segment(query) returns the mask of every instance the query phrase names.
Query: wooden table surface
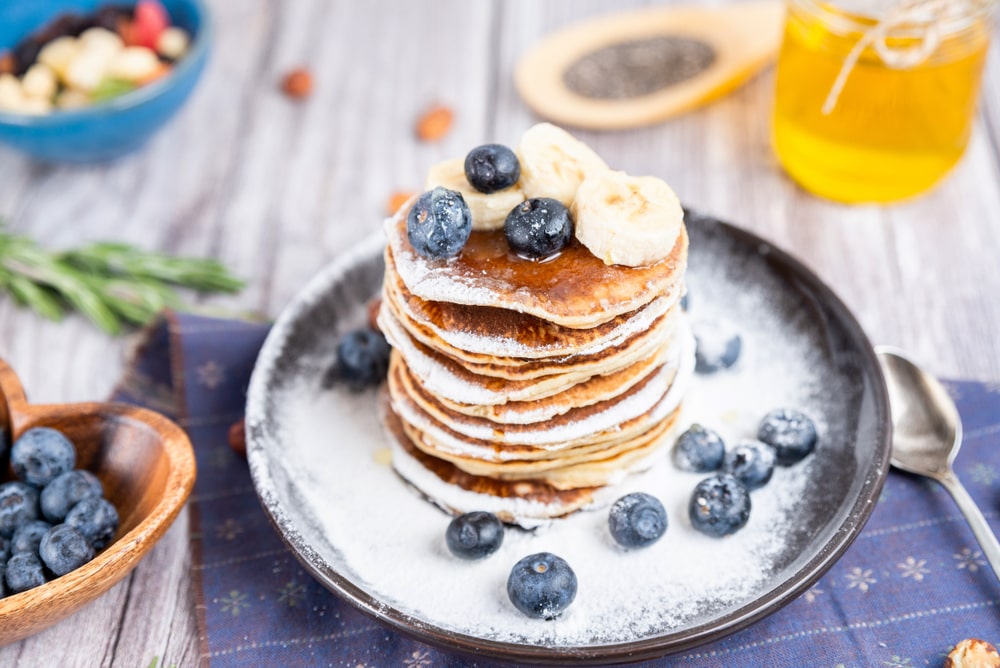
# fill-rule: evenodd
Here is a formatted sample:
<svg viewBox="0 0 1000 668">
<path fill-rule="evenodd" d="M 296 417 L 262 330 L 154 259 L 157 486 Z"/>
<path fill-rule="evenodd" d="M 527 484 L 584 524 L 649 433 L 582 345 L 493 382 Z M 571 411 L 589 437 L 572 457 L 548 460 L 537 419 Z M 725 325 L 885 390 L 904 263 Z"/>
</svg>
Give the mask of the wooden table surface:
<svg viewBox="0 0 1000 668">
<path fill-rule="evenodd" d="M 250 282 L 242 295 L 208 300 L 213 307 L 276 316 L 305 281 L 329 260 L 379 227 L 391 191 L 420 188 L 427 167 L 486 141 L 512 142 L 535 120 L 511 85 L 517 56 L 549 30 L 587 16 L 645 2 L 577 0 L 406 3 L 335 0 L 213 0 L 217 41 L 204 78 L 182 113 L 141 152 L 113 164 L 82 168 L 40 165 L 0 147 L 0 215 L 10 227 L 56 248 L 109 237 L 164 251 L 216 257 Z M 923 198 L 901 205 L 848 207 L 816 199 L 795 186 L 779 169 L 768 138 L 774 74 L 768 71 L 717 104 L 654 127 L 626 132 L 580 133 L 613 167 L 665 177 L 686 204 L 749 228 L 794 253 L 831 285 L 854 312 L 873 341 L 901 345 L 940 376 L 1000 380 L 1000 52 L 993 47 L 977 124 L 966 156 L 942 186 Z M 73 617 L 36 636 L 0 650 L 0 666 L 118 666 L 193 665 L 199 661 L 185 514 L 129 578 Z M 35 402 L 88 400 L 106 397 L 120 373 L 132 338 L 109 338 L 77 316 L 58 324 L 41 320 L 0 295 L 0 353 L 18 372 Z M 440 143 L 422 144 L 413 140 L 413 121 L 424 107 L 438 101 L 455 109 L 454 130 Z M 282 74 L 301 64 L 312 71 L 316 90 L 306 102 L 292 102 L 277 90 Z"/>
</svg>

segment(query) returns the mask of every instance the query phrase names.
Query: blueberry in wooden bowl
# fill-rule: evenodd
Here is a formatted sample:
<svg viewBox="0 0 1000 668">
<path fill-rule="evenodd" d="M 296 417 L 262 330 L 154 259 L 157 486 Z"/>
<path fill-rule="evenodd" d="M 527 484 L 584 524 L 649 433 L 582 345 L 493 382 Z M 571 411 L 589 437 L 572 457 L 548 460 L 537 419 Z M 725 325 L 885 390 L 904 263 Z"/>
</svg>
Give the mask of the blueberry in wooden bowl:
<svg viewBox="0 0 1000 668">
<path fill-rule="evenodd" d="M 65 475 L 66 466 L 92 473 L 100 484 L 100 497 L 85 490 L 91 478 L 84 475 L 84 491 L 58 493 L 78 493 L 82 498 L 64 518 L 45 516 L 53 525 L 51 536 L 41 538 L 40 559 L 45 582 L 16 593 L 6 585 L 0 591 L 0 631 L 0 645 L 11 643 L 33 634 L 80 610 L 125 577 L 166 531 L 183 506 L 193 487 L 196 469 L 193 451 L 185 433 L 169 419 L 149 410 L 118 403 L 29 404 L 18 377 L 4 361 L 0 361 L 0 488 L 15 480 L 15 470 L 26 476 L 22 459 L 64 458 L 64 454 L 53 455 L 44 446 L 26 456 L 10 445 L 21 442 L 26 433 L 60 434 L 74 445 L 75 462 L 61 461 L 52 473 L 54 481 Z M 78 559 L 76 563 L 46 564 L 53 552 L 63 549 L 90 557 L 90 547 L 81 543 L 80 535 L 92 543 L 94 557 Z M 70 528 L 74 518 L 87 508 L 100 507 L 103 515 L 85 517 L 91 526 L 97 521 L 99 537 L 87 536 L 87 523 Z M 23 555 L 17 555 L 22 576 L 38 575 L 36 563 Z M 108 513 L 117 515 L 113 531 L 109 530 Z M 44 520 L 39 502 L 34 521 Z M 16 585 L 32 577 L 12 578 Z M 33 487 L 24 482 L 13 487 Z M 0 534 L 0 543 L 11 542 Z"/>
</svg>

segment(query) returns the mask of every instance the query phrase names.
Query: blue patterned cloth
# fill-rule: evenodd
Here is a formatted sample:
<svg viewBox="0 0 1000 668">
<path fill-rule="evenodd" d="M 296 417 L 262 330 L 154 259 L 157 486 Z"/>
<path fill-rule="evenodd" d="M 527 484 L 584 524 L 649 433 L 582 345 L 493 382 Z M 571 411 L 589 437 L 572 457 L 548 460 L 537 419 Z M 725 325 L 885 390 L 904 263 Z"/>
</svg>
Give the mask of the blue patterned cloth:
<svg viewBox="0 0 1000 668">
<path fill-rule="evenodd" d="M 257 352 L 268 330 L 265 325 L 172 314 L 150 329 L 116 396 L 172 415 L 187 430 L 195 446 L 199 474 L 191 501 L 194 585 L 203 658 L 213 666 L 281 666 L 414 667 L 470 665 L 473 659 L 439 650 L 383 627 L 324 589 L 303 570 L 270 525 L 254 493 L 247 465 L 228 445 L 227 431 L 242 415 L 246 387 Z M 892 472 L 868 525 L 842 559 L 809 591 L 778 612 L 733 636 L 690 652 L 644 663 L 649 666 L 764 666 L 893 667 L 940 666 L 952 645 L 969 636 L 1000 643 L 1000 586 L 961 515 L 945 491 L 934 483 Z M 1000 384 L 953 382 L 946 384 L 958 404 L 965 427 L 965 441 L 955 467 L 995 531 L 1000 533 Z M 475 666 L 496 665 L 480 657 Z"/>
</svg>

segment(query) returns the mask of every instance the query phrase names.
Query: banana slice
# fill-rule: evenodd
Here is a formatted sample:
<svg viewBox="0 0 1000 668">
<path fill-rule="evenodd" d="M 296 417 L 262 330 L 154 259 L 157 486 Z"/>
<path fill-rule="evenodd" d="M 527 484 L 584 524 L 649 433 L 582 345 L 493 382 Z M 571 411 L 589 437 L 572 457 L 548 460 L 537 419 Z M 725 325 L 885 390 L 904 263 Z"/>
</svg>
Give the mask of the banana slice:
<svg viewBox="0 0 1000 668">
<path fill-rule="evenodd" d="M 464 158 L 459 158 L 438 163 L 429 170 L 425 186 L 427 190 L 439 186 L 457 191 L 462 195 L 472 214 L 472 229 L 484 231 L 502 229 L 507 216 L 513 208 L 526 200 L 518 184 L 490 194 L 481 193 L 468 183 L 464 169 Z"/>
<path fill-rule="evenodd" d="M 663 180 L 649 176 L 635 177 L 619 171 L 608 170 L 587 176 L 579 188 L 571 211 L 574 217 L 576 238 L 596 256 L 608 264 L 618 264 L 636 267 L 650 265 L 669 256 L 681 231 L 683 224 L 683 212 L 677 196 Z"/>
<path fill-rule="evenodd" d="M 558 200 L 568 207 L 572 204 L 580 185 L 588 175 L 609 169 L 606 163 L 587 146 L 561 128 L 548 123 L 540 123 L 528 129 L 522 136 L 518 149 L 518 154 L 521 166 L 521 175 L 519 183 L 526 199 L 542 197 L 550 197 Z"/>
</svg>

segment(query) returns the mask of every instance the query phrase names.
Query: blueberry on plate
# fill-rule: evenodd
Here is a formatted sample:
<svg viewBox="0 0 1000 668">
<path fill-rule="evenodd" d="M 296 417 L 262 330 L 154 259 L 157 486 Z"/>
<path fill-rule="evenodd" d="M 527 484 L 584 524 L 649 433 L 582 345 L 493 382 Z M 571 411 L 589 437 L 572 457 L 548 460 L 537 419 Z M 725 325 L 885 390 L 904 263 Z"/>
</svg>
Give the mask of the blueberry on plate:
<svg viewBox="0 0 1000 668">
<path fill-rule="evenodd" d="M 646 493 L 637 492 L 628 494 L 618 499 L 611 507 L 608 518 L 610 532 L 617 543 L 627 548 L 635 548 L 644 547 L 656 542 L 667 530 L 667 517 L 664 507 L 656 497 Z"/>
<path fill-rule="evenodd" d="M 573 236 L 573 225 L 566 207 L 560 201 L 550 198 L 537 198 L 527 200 L 512 209 L 505 220 L 504 229 L 508 243 L 512 250 L 519 255 L 531 259 L 539 259 L 555 254 L 565 247 Z"/>
<path fill-rule="evenodd" d="M 475 148 L 468 153 L 465 159 L 464 166 L 465 174 L 468 181 L 476 190 L 488 194 L 505 189 L 515 184 L 520 176 L 520 166 L 518 158 L 512 150 L 506 146 L 499 144 L 487 144 Z"/>
<path fill-rule="evenodd" d="M 479 559 L 489 555 L 496 551 L 503 542 L 504 534 L 504 527 L 498 518 L 492 513 L 481 511 L 473 511 L 456 517 L 450 522 L 446 531 L 446 542 L 451 553 L 460 558 L 470 560 Z"/>
<path fill-rule="evenodd" d="M 695 422 L 683 433 L 677 439 L 673 452 L 673 461 L 679 469 L 692 472 L 708 472 L 716 470 L 721 466 L 725 453 L 725 445 L 723 440 L 715 431 L 708 429 Z"/>
<path fill-rule="evenodd" d="M 743 527 L 748 521 L 751 508 L 750 494 L 746 487 L 733 476 L 726 474 L 718 474 L 701 481 L 695 488 L 689 504 L 689 517 L 693 528 L 705 534 L 715 537 L 720 537 L 734 533 Z"/>
<path fill-rule="evenodd" d="M 552 553 L 542 552 L 524 557 L 513 566 L 507 582 L 508 597 L 516 608 L 529 617 L 540 619 L 555 619 L 573 602 L 577 592 L 577 579 L 575 573 L 566 561 Z"/>
<path fill-rule="evenodd" d="M 37 554 L 29 552 L 13 555 L 7 562 L 5 576 L 7 586 L 10 594 L 16 594 L 40 586 L 46 582 L 46 578 L 41 560 Z"/>
<path fill-rule="evenodd" d="M 79 531 L 67 524 L 60 524 L 49 530 L 42 539 L 39 548 L 39 556 L 49 570 L 57 576 L 62 576 L 78 568 L 93 559 L 95 553 L 90 543 Z"/>
<path fill-rule="evenodd" d="M 24 552 L 38 553 L 39 545 L 44 535 L 51 529 L 51 525 L 47 522 L 40 520 L 33 520 L 26 523 L 16 530 L 11 541 L 10 549 L 12 554 L 18 554 Z"/>
<path fill-rule="evenodd" d="M 792 465 L 802 460 L 814 450 L 818 439 L 817 430 L 812 420 L 801 411 L 789 409 L 776 409 L 766 414 L 759 425 L 758 439 L 774 448 L 778 465 L 786 466 Z"/>
<path fill-rule="evenodd" d="M 65 523 L 75 529 L 84 536 L 95 550 L 100 550 L 111 542 L 118 527 L 119 517 L 115 507 L 106 499 L 99 497 L 90 497 L 80 501 L 70 510 L 65 519 Z"/>
<path fill-rule="evenodd" d="M 472 215 L 461 193 L 440 187 L 435 188 L 420 195 L 408 213 L 407 222 L 407 233 L 409 241 L 418 254 L 430 259 L 442 259 L 452 257 L 458 254 L 468 240 L 472 229 Z"/>
<path fill-rule="evenodd" d="M 738 361 L 741 352 L 742 342 L 740 335 L 730 327 L 717 321 L 703 321 L 693 324 L 693 333 L 696 340 L 696 349 L 695 353 L 696 365 L 695 369 L 698 374 L 712 374 L 731 367 Z"/>
<path fill-rule="evenodd" d="M 81 469 L 64 472 L 43 488 L 40 495 L 40 507 L 43 517 L 50 522 L 57 523 L 62 522 L 69 511 L 74 505 L 85 498 L 94 496 L 99 497 L 103 495 L 103 488 L 97 477 L 89 471 Z"/>
<path fill-rule="evenodd" d="M 0 485 L 0 536 L 10 538 L 18 528 L 29 521 L 37 519 L 39 515 L 38 502 L 39 494 L 37 488 L 22 482 L 9 482 Z"/>
<path fill-rule="evenodd" d="M 748 490 L 754 490 L 764 486 L 771 479 L 775 465 L 775 454 L 773 448 L 761 442 L 747 439 L 739 442 L 735 447 L 726 454 L 722 467 L 723 472 L 732 475 L 745 485 Z"/>
<path fill-rule="evenodd" d="M 42 427 L 26 430 L 14 443 L 11 452 L 11 465 L 15 474 L 20 480 L 42 488 L 59 475 L 74 468 L 76 459 L 75 447 L 62 433 L 54 429 Z"/>
<path fill-rule="evenodd" d="M 368 387 L 375 386 L 384 380 L 388 372 L 390 351 L 390 347 L 383 335 L 375 330 L 366 328 L 349 332 L 342 337 L 337 346 L 337 361 L 334 368 L 336 376 L 344 381 L 355 391 L 360 391 Z"/>
</svg>

